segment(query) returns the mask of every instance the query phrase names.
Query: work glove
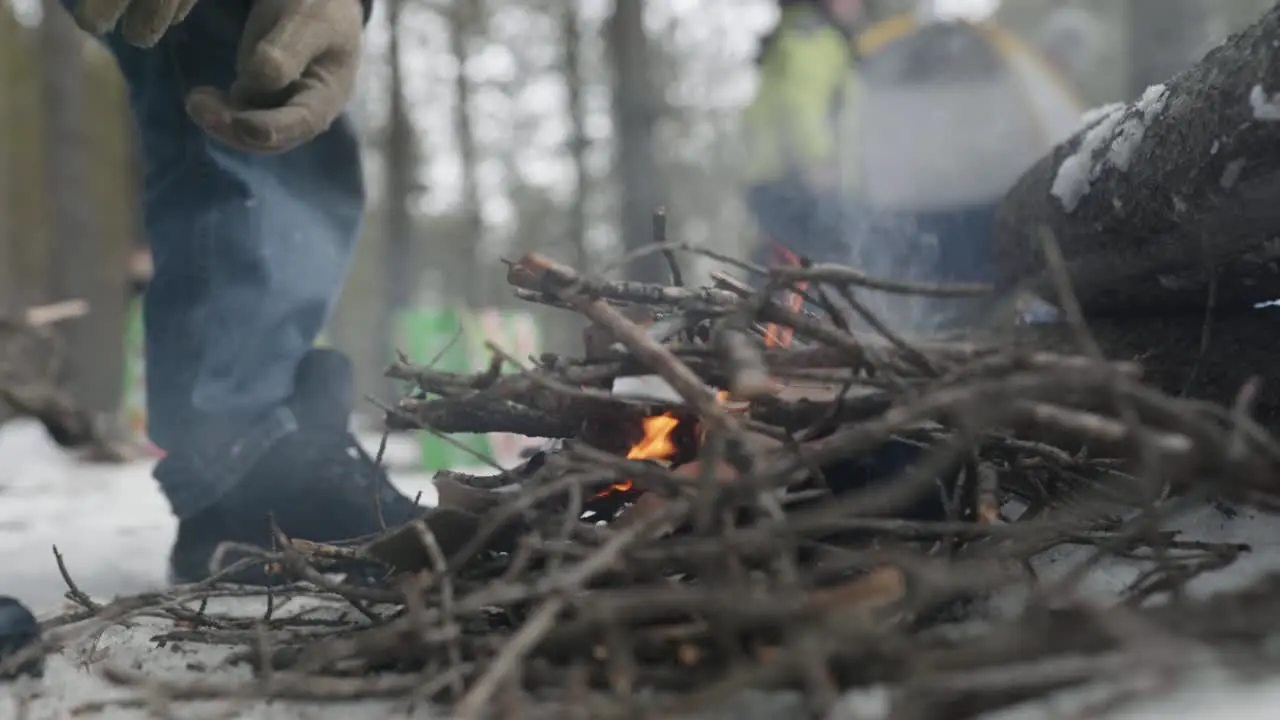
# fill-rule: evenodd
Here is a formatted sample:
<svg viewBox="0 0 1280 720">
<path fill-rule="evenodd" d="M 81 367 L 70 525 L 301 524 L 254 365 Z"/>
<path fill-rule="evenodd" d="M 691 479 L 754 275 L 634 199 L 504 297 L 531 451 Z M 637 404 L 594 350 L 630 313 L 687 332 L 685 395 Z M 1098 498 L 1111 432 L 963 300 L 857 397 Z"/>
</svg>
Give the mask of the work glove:
<svg viewBox="0 0 1280 720">
<path fill-rule="evenodd" d="M 254 0 L 240 41 L 236 78 L 228 93 L 212 87 L 197 87 L 187 96 L 186 109 L 192 119 L 215 138 L 235 148 L 256 153 L 282 153 L 305 143 L 325 131 L 340 116 L 353 91 L 361 53 L 364 8 L 359 0 Z"/>
<path fill-rule="evenodd" d="M 131 44 L 141 47 L 153 47 L 169 29 L 184 20 L 198 0 L 77 0 L 73 14 L 78 25 L 86 31 L 95 35 L 102 35 L 111 31 L 119 24 L 123 38 Z"/>
</svg>

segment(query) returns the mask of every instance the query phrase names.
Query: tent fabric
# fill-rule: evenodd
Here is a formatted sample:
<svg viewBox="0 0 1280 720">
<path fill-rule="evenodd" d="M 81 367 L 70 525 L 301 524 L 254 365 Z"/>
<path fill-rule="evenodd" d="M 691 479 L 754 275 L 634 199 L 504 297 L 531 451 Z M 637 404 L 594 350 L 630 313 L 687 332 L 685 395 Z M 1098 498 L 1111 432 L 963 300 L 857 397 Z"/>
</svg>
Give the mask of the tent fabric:
<svg viewBox="0 0 1280 720">
<path fill-rule="evenodd" d="M 875 209 L 897 212 L 936 212 L 995 202 L 1010 188 L 1020 174 L 1078 127 L 1085 106 L 1041 56 L 1010 34 L 991 23 L 947 22 L 920 22 L 910 15 L 890 19 L 867 30 L 858 40 L 864 86 L 856 150 L 845 161 L 855 163 L 863 200 Z"/>
</svg>

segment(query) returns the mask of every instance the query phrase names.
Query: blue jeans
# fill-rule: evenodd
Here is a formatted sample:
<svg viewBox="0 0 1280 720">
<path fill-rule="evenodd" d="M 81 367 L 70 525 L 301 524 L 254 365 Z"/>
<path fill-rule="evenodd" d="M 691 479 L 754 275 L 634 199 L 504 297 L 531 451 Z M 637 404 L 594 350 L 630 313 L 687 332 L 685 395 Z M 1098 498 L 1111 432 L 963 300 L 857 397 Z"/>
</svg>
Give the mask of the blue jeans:
<svg viewBox="0 0 1280 720">
<path fill-rule="evenodd" d="M 337 298 L 360 231 L 365 199 L 357 138 L 347 117 L 305 146 L 276 156 L 252 156 L 223 146 L 205 134 L 184 112 L 184 96 L 199 84 L 228 89 L 234 78 L 237 47 L 251 0 L 204 0 L 154 48 L 144 50 L 127 44 L 117 33 L 106 39 L 125 77 L 145 159 L 144 219 L 156 269 L 144 299 L 149 435 L 167 454 L 155 474 L 180 519 L 208 507 L 241 478 L 271 443 L 297 426 L 282 403 L 292 392 L 293 372 L 300 358 L 312 347 Z"/>
<path fill-rule="evenodd" d="M 831 262 L 847 262 L 850 249 L 847 235 L 850 231 L 851 212 L 846 202 L 834 193 L 815 192 L 798 180 L 785 179 L 749 188 L 746 197 L 747 204 L 763 236 L 750 257 L 753 263 L 766 267 L 790 263 L 782 249 L 806 257 L 816 263 Z"/>
<path fill-rule="evenodd" d="M 937 258 L 934 271 L 929 279 L 941 283 L 985 283 L 991 281 L 993 274 L 992 242 L 997 207 L 995 202 L 949 210 L 914 214 L 912 218 L 917 233 L 931 235 L 938 239 Z"/>
</svg>

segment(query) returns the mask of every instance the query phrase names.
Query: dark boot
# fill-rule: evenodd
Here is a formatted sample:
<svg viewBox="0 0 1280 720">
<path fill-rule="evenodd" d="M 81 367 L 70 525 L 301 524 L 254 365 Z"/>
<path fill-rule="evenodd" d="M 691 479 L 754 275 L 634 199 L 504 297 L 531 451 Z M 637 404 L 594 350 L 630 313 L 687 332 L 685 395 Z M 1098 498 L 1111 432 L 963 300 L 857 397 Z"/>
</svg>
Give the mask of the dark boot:
<svg viewBox="0 0 1280 720">
<path fill-rule="evenodd" d="M 272 521 L 287 537 L 320 542 L 335 542 L 369 536 L 428 514 L 392 486 L 384 470 L 365 452 L 347 428 L 354 400 L 350 363 L 338 352 L 319 348 L 305 356 L 296 373 L 294 395 L 288 404 L 298 427 L 272 443 L 246 473 L 213 506 L 180 522 L 177 540 L 170 556 L 172 579 L 183 584 L 208 577 L 210 561 L 218 545 L 227 541 L 269 548 L 273 546 Z M 274 581 L 260 567 L 231 579 L 239 582 L 262 584 Z M 470 538 L 439 538 L 442 545 L 462 544 Z M 226 555 L 222 567 L 238 556 Z"/>
<path fill-rule="evenodd" d="M 28 608 L 15 598 L 3 596 L 0 599 L 0 679 L 9 680 L 22 676 L 30 676 L 39 677 L 43 675 L 44 665 L 43 654 L 34 651 L 33 647 L 41 641 L 41 632 L 37 620 Z"/>
</svg>

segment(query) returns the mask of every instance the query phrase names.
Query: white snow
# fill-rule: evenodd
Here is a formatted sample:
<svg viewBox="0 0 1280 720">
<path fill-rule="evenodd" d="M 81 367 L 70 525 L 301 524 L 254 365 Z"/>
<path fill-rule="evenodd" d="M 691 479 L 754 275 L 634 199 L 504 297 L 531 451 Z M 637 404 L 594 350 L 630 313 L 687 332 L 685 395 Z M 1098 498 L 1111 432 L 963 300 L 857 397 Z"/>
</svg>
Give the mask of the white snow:
<svg viewBox="0 0 1280 720">
<path fill-rule="evenodd" d="M 0 427 L 0 593 L 14 596 L 38 610 L 58 607 L 64 590 L 51 549 L 56 544 L 80 588 L 96 597 L 110 597 L 162 587 L 166 577 L 167 555 L 177 528 L 167 503 L 150 474 L 153 465 L 149 460 L 122 465 L 83 464 L 62 452 L 36 423 L 15 420 Z M 391 440 L 384 458 L 396 486 L 411 496 L 421 492 L 423 504 L 435 504 L 435 495 L 428 476 L 414 467 L 415 439 L 402 437 Z M 361 438 L 370 453 L 377 449 L 378 437 Z"/>
<path fill-rule="evenodd" d="M 78 464 L 49 443 L 38 426 L 17 421 L 0 429 L 0 593 L 20 597 L 45 617 L 60 610 L 63 587 L 49 548 L 56 542 L 81 588 L 99 599 L 161 587 L 174 524 L 149 474 L 151 465 L 99 466 Z M 154 678 L 194 677 L 228 683 L 248 680 L 247 670 L 221 664 L 230 649 L 177 643 L 159 649 L 151 638 L 172 628 L 168 621 L 141 617 L 130 626 L 109 627 L 82 634 L 48 660 L 45 679 L 0 685 L 0 717 L 61 720 L 79 708 L 111 698 L 136 697 L 136 691 L 113 686 L 101 677 L 104 667 L 131 669 Z M 1212 664 L 1169 685 L 1148 688 L 1132 702 L 1092 716 L 1131 720 L 1168 717 L 1253 719 L 1273 716 L 1280 699 L 1280 684 L 1245 683 Z M 1242 586 L 1266 573 L 1280 571 L 1280 518 L 1247 509 L 1232 517 L 1205 505 L 1168 522 L 1188 540 L 1246 542 L 1255 550 L 1228 568 L 1194 580 L 1189 589 L 1197 596 Z M 224 702 L 180 705 L 173 716 L 242 718 L 254 720 L 359 720 L 388 717 L 442 717 L 398 701 L 366 701 L 343 704 Z M 1107 560 L 1088 573 L 1078 591 L 1085 597 L 1108 602 L 1143 570 L 1143 562 Z M 1064 708 L 1083 707 L 1111 688 L 1098 686 L 1066 692 L 994 715 L 1001 720 L 1036 720 L 1063 717 Z M 1059 578 L 1090 557 L 1093 549 L 1067 546 L 1046 553 L 1035 563 L 1042 578 Z M 854 693 L 830 717 L 882 718 L 887 704 L 882 690 Z M 261 617 L 261 602 L 254 599 L 222 600 L 209 610 Z M 394 480 L 406 493 L 429 488 L 430 482 L 420 471 L 393 470 Z M 118 720 L 153 717 L 146 707 L 113 707 L 87 716 Z M 412 465 L 413 443 L 402 440 L 393 449 L 393 466 Z M 804 715 L 780 711 L 768 716 L 786 719 Z M 295 612 L 308 607 L 299 600 Z"/>
<path fill-rule="evenodd" d="M 1163 85 L 1153 85 L 1146 90 L 1134 108 L 1135 112 L 1129 113 L 1112 143 L 1108 161 L 1120 171 L 1128 170 L 1134 154 L 1141 142 L 1149 125 L 1163 109 L 1167 98 L 1167 88 Z"/>
<path fill-rule="evenodd" d="M 1085 128 L 1089 127 L 1111 115 L 1119 111 L 1123 110 L 1128 106 L 1124 103 L 1110 103 L 1087 110 L 1081 117 L 1081 127 Z"/>
<path fill-rule="evenodd" d="M 1050 192 L 1060 201 L 1067 212 L 1073 212 L 1090 190 L 1102 171 L 1109 166 L 1123 172 L 1128 170 L 1150 124 L 1164 108 L 1168 92 L 1165 85 L 1153 85 L 1146 90 L 1138 101 L 1131 106 L 1116 104 L 1101 107 L 1086 113 L 1084 119 L 1087 129 L 1076 152 L 1061 162 Z"/>
<path fill-rule="evenodd" d="M 1214 720 L 1221 717 L 1236 720 L 1270 720 L 1276 717 L 1277 704 L 1280 700 L 1280 684 L 1245 680 L 1206 658 L 1193 673 L 1144 673 L 1140 680 L 1123 683 L 1101 683 L 1060 693 L 1051 700 L 1031 702 L 987 715 L 985 720 L 1060 720 L 1064 718 L 1106 718 L 1110 720 L 1164 720 L 1171 718 Z"/>
<path fill-rule="evenodd" d="M 1180 532 L 1180 539 L 1217 543 L 1240 542 L 1249 544 L 1254 549 L 1226 568 L 1205 574 L 1187 583 L 1188 594 L 1193 597 L 1206 597 L 1219 592 L 1239 589 L 1270 573 L 1280 572 L 1280 516 L 1245 508 L 1236 509 L 1233 517 L 1215 507 L 1206 505 L 1194 509 L 1166 522 L 1163 528 Z M 1083 596 L 1104 602 L 1115 597 L 1153 563 L 1109 558 L 1100 562 L 1094 572 L 1087 574 L 1078 589 Z M 1092 556 L 1091 549 L 1063 545 L 1038 557 L 1035 565 L 1042 579 L 1049 580 L 1063 577 L 1072 569 Z"/>
<path fill-rule="evenodd" d="M 168 552 L 177 526 L 151 474 L 151 461 L 117 465 L 81 464 L 51 443 L 38 423 L 16 421 L 0 426 L 0 594 L 19 598 L 43 618 L 64 610 L 64 589 L 51 549 L 56 544 L 79 588 L 100 601 L 164 587 Z M 45 679 L 0 685 L 0 718 L 23 717 L 33 720 L 64 720 L 80 705 L 131 693 L 106 683 L 97 670 L 110 664 L 154 676 L 197 675 L 232 682 L 249 678 L 245 669 L 218 666 L 232 648 L 197 646 L 158 648 L 150 638 L 173 627 L 168 621 L 141 617 L 129 627 L 114 626 L 81 638 L 47 661 Z M 357 705 L 334 703 L 323 706 L 294 703 L 283 709 L 276 704 L 250 703 L 224 717 L 258 720 L 429 717 L 404 711 L 404 702 L 362 702 Z M 435 504 L 435 493 L 428 475 L 417 469 L 415 437 L 401 437 L 390 440 L 384 459 L 399 490 L 413 496 L 421 492 L 423 504 Z M 212 611 L 260 617 L 264 609 L 258 599 L 237 599 L 210 606 Z M 228 710 L 228 703 L 204 703 L 177 711 L 180 717 L 212 717 L 210 709 Z M 112 709 L 93 716 L 118 720 L 155 717 L 145 709 Z M 376 450 L 379 437 L 361 436 L 370 453 Z M 23 715 L 18 710 L 24 698 L 30 699 Z M 313 613 L 320 601 L 309 601 Z"/>
<path fill-rule="evenodd" d="M 426 707 L 415 713 L 405 712 L 406 702 L 367 700 L 346 703 L 260 702 L 249 700 L 184 703 L 175 703 L 170 714 L 152 712 L 150 708 L 127 701 L 148 695 L 146 690 L 115 686 L 103 678 L 103 669 L 118 669 L 143 674 L 154 681 L 198 679 L 242 687 L 252 679 L 248 667 L 224 663 L 237 648 L 171 643 L 160 649 L 150 638 L 174 629 L 169 621 L 146 617 L 132 620 L 130 627 L 112 626 L 96 633 L 75 628 L 83 637 L 47 661 L 43 680 L 24 679 L 8 686 L 0 698 L 0 717 L 36 720 L 60 720 L 81 715 L 112 720 L 140 720 L 157 717 L 206 718 L 220 717 L 237 720 L 372 720 L 390 717 L 429 718 Z M 211 611 L 261 616 L 264 604 L 248 599 L 209 605 Z M 297 602 L 294 611 L 324 609 L 321 601 Z M 25 699 L 25 714 L 18 711 Z"/>
<path fill-rule="evenodd" d="M 1099 168 L 1095 166 L 1093 158 L 1112 137 L 1125 113 L 1125 106 L 1116 106 L 1107 113 L 1099 116 L 1083 137 L 1075 153 L 1065 159 L 1060 165 L 1050 191 L 1063 205 L 1067 212 L 1073 212 L 1088 192 Z"/>
<path fill-rule="evenodd" d="M 1259 84 L 1255 84 L 1250 91 L 1249 100 L 1255 120 L 1273 122 L 1280 121 L 1280 93 L 1269 93 Z"/>
</svg>

